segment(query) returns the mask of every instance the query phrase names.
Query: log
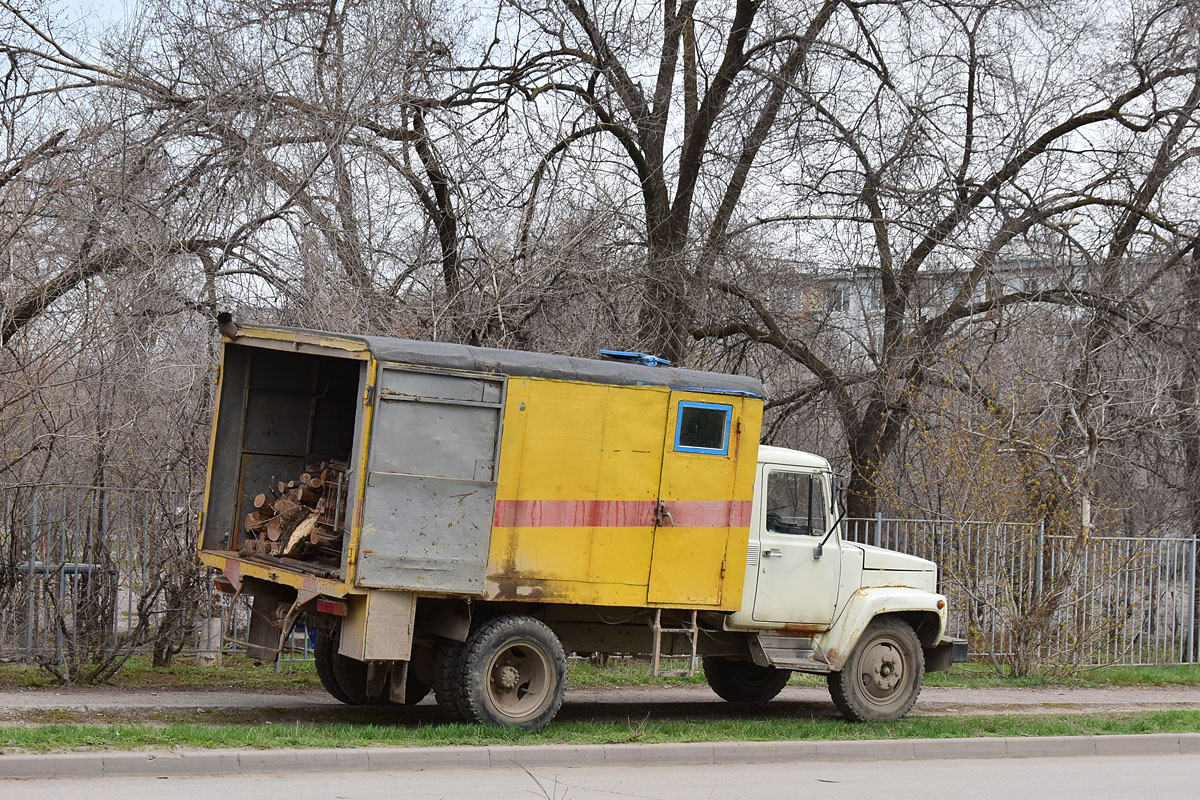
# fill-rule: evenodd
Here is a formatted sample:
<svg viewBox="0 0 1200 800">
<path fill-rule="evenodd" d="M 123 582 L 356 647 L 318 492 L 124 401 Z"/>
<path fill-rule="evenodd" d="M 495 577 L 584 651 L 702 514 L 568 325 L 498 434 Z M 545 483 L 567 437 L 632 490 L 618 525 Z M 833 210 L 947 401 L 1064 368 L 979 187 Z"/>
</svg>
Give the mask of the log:
<svg viewBox="0 0 1200 800">
<path fill-rule="evenodd" d="M 340 550 L 342 539 L 341 534 L 329 532 L 318 526 L 312 532 L 309 536 L 309 541 L 311 545 L 316 546 L 335 547 Z"/>
<path fill-rule="evenodd" d="M 276 542 L 281 538 L 283 529 L 283 520 L 279 517 L 275 517 L 268 524 L 266 530 L 266 538 L 272 542 Z"/>
<path fill-rule="evenodd" d="M 281 555 L 287 556 L 291 554 L 299 547 L 302 542 L 306 541 L 315 528 L 320 511 L 313 511 L 295 528 L 287 539 L 287 543 L 281 548 Z"/>
<path fill-rule="evenodd" d="M 302 507 L 300 503 L 290 497 L 283 497 L 275 502 L 275 511 L 277 516 L 286 519 L 291 517 Z"/>
<path fill-rule="evenodd" d="M 268 497 L 268 495 L 259 493 L 261 494 L 256 495 L 253 501 L 253 504 L 255 508 L 269 515 L 274 514 L 274 507 L 272 498 Z"/>
</svg>

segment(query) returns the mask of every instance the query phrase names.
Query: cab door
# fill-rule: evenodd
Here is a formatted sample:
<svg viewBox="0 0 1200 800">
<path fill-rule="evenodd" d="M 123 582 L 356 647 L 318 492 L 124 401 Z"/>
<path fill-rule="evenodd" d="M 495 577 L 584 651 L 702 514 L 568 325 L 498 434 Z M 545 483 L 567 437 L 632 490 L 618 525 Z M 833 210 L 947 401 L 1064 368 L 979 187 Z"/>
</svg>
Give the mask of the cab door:
<svg viewBox="0 0 1200 800">
<path fill-rule="evenodd" d="M 814 558 L 815 549 L 825 539 L 830 521 L 830 488 L 827 475 L 798 468 L 766 464 L 761 466 L 762 499 L 753 524 L 759 536 L 759 572 L 752 616 L 755 622 L 809 625 L 826 628 L 832 625 L 840 579 L 841 555 L 840 544 L 835 534 L 825 541 L 821 558 Z"/>
</svg>

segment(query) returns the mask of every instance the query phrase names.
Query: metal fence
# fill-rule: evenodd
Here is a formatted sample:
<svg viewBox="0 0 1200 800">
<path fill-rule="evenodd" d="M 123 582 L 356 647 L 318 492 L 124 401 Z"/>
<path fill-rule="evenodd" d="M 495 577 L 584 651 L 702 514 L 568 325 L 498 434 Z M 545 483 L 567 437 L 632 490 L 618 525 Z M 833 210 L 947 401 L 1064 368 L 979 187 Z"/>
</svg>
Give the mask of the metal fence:
<svg viewBox="0 0 1200 800">
<path fill-rule="evenodd" d="M 969 638 L 973 655 L 1013 662 L 1075 664 L 1174 664 L 1200 662 L 1197 628 L 1197 539 L 1153 537 L 1093 537 L 1086 541 L 1046 535 L 1040 526 L 1020 523 L 884 519 L 847 519 L 846 538 L 928 558 L 938 563 L 940 589 L 948 598 L 951 632 Z M 187 650 L 193 654 L 215 646 L 205 622 L 221 614 L 221 601 L 194 557 L 198 498 L 183 492 L 67 486 L 0 488 L 0 659 L 58 660 L 86 645 L 99 649 L 121 647 L 141 623 L 146 633 L 142 647 L 153 647 L 154 635 L 170 623 L 186 626 Z M 303 631 L 283 659 L 311 658 Z M 235 609 L 234 624 L 245 624 L 248 608 Z"/>
<path fill-rule="evenodd" d="M 111 648 L 138 623 L 139 613 L 151 614 L 162 609 L 140 607 L 141 594 L 152 582 L 152 574 L 171 547 L 163 542 L 194 526 L 195 516 L 190 498 L 180 493 L 76 486 L 13 487 L 0 492 L 0 553 L 0 657 L 17 653 L 26 657 L 62 656 L 65 649 L 86 646 Z"/>
<path fill-rule="evenodd" d="M 73 653 L 87 652 L 102 657 L 119 649 L 153 650 L 168 625 L 174 625 L 172 642 L 183 644 L 185 655 L 216 655 L 216 650 L 231 651 L 208 626 L 208 620 L 228 615 L 229 597 L 214 591 L 211 578 L 195 556 L 199 499 L 191 492 L 61 485 L 0 487 L 0 660 L 38 660 L 60 664 Z M 231 617 L 231 639 L 244 640 L 250 614 L 248 598 L 241 598 Z M 313 657 L 302 626 L 280 660 L 304 660 Z"/>
<path fill-rule="evenodd" d="M 1041 525 L 1000 522 L 889 519 L 881 517 L 846 520 L 846 539 L 928 558 L 939 565 L 939 590 L 947 596 L 950 633 L 970 639 L 972 657 L 991 657 L 1007 663 L 1103 665 L 1179 664 L 1200 662 L 1197 609 L 1197 539 L 1150 536 L 1103 536 L 1086 538 L 1047 535 Z"/>
</svg>

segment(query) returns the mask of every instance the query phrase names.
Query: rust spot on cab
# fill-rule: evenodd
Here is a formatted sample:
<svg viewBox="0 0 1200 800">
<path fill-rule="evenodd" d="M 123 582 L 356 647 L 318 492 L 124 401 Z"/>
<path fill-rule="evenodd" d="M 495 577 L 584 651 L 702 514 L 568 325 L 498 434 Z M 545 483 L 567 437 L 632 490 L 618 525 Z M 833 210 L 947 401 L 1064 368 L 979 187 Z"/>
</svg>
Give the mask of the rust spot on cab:
<svg viewBox="0 0 1200 800">
<path fill-rule="evenodd" d="M 828 630 L 826 626 L 816 625 L 794 624 L 790 624 L 771 632 L 775 635 L 812 638 Z"/>
</svg>

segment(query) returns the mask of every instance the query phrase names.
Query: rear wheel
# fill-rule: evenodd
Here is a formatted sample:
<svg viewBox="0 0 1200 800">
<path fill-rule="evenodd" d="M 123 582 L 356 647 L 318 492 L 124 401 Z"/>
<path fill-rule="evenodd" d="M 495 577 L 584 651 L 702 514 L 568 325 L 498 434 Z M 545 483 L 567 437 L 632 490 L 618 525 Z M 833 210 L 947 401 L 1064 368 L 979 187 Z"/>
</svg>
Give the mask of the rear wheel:
<svg viewBox="0 0 1200 800">
<path fill-rule="evenodd" d="M 461 706 L 459 687 L 459 676 L 463 647 L 463 643 L 448 639 L 440 639 L 434 649 L 433 662 L 433 690 L 437 704 L 454 719 L 465 721 L 466 717 Z"/>
<path fill-rule="evenodd" d="M 840 672 L 830 673 L 828 677 L 829 689 L 833 701 L 843 716 L 852 721 L 885 721 L 898 719 L 906 714 L 915 703 L 923 685 L 924 659 L 919 640 L 911 626 L 898 618 L 884 617 L 873 620 L 867 627 Z"/>
<path fill-rule="evenodd" d="M 726 701 L 738 703 L 749 702 L 766 702 L 777 696 L 787 683 L 791 675 L 791 670 L 760 666 L 752 662 L 735 660 L 713 656 L 703 658 L 703 666 L 706 680 L 715 693 Z"/>
<path fill-rule="evenodd" d="M 553 719 L 562 704 L 566 687 L 567 664 L 564 649 L 555 634 L 543 623 L 533 618 L 513 615 L 495 618 L 484 623 L 471 634 L 464 646 L 459 677 L 461 707 L 468 720 L 494 726 L 517 727 L 532 731 L 540 730 Z"/>
<path fill-rule="evenodd" d="M 330 635 L 323 631 L 318 631 L 313 650 L 316 673 L 324 688 L 336 699 L 345 704 L 354 704 L 350 698 L 341 687 L 334 672 L 334 659 L 337 655 L 337 642 Z"/>
<path fill-rule="evenodd" d="M 340 701 L 350 705 L 382 705 L 392 702 L 386 697 L 372 697 L 367 694 L 368 667 L 366 663 L 344 656 L 338 652 L 338 637 L 321 632 L 318 636 L 314 648 L 314 659 L 319 679 L 330 694 Z M 406 680 L 404 705 L 415 705 L 429 694 L 430 687 L 417 678 L 414 671 L 410 669 Z"/>
<path fill-rule="evenodd" d="M 431 686 L 417 678 L 410 662 L 405 683 L 405 697 L 403 705 L 409 706 L 417 704 L 430 694 L 431 690 Z"/>
</svg>

